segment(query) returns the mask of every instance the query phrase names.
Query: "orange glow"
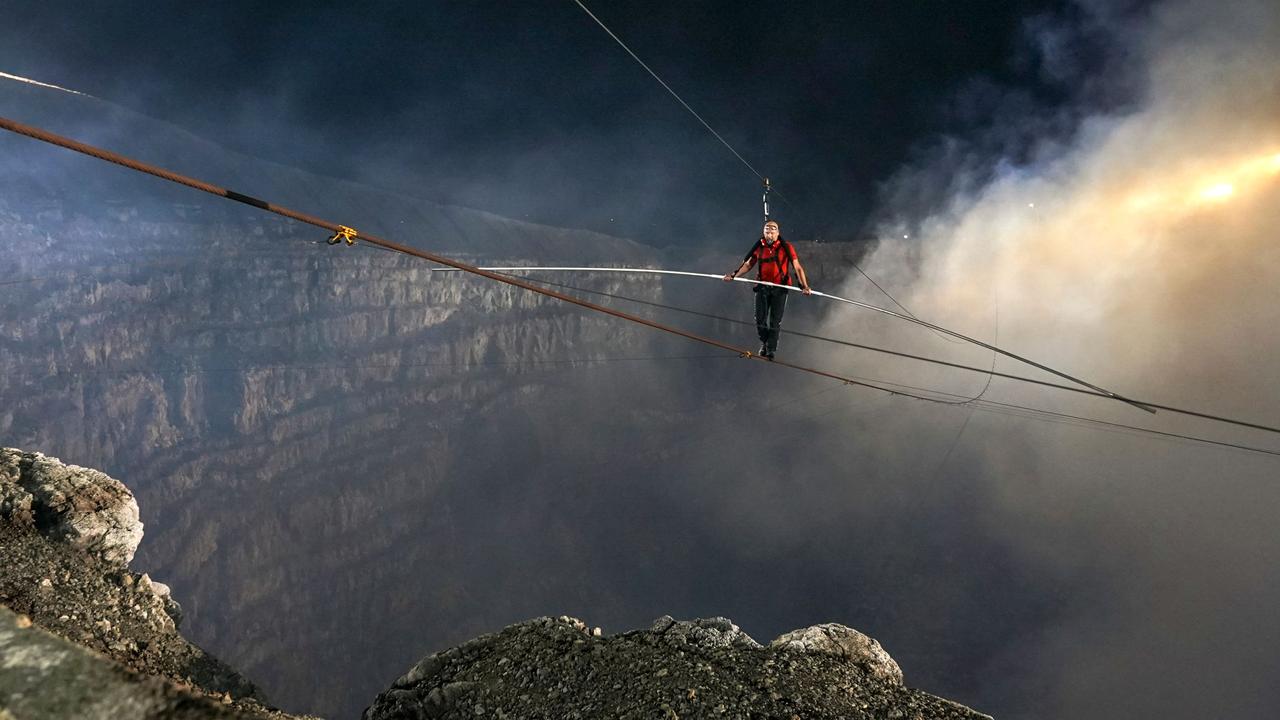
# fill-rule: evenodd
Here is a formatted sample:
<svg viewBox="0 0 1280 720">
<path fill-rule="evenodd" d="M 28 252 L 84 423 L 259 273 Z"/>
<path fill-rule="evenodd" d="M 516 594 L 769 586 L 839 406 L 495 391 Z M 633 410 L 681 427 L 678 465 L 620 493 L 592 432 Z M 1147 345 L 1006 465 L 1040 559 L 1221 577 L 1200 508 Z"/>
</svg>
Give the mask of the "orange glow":
<svg viewBox="0 0 1280 720">
<path fill-rule="evenodd" d="M 1280 171 L 1280 153 L 1268 153 L 1210 169 L 1209 179 L 1199 172 L 1189 171 L 1166 177 L 1163 182 L 1144 184 L 1126 197 L 1125 205 L 1129 210 L 1139 212 L 1162 212 L 1175 209 L 1189 201 L 1193 203 L 1215 203 L 1224 202 L 1244 193 L 1254 190 L 1260 182 L 1267 182 Z"/>
<path fill-rule="evenodd" d="M 1230 183 L 1217 183 L 1201 190 L 1199 195 L 1202 199 L 1209 200 L 1223 200 L 1228 198 L 1234 194 L 1235 190 L 1234 186 Z"/>
</svg>

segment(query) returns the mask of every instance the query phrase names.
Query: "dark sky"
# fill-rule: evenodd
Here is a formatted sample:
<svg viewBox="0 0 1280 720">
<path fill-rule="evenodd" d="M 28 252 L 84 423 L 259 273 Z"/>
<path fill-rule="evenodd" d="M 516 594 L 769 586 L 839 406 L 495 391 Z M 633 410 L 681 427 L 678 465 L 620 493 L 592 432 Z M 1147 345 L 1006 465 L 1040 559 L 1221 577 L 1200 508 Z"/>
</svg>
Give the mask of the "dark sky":
<svg viewBox="0 0 1280 720">
<path fill-rule="evenodd" d="M 306 3 L 19 3 L 0 30 L 0 70 L 82 91 L 180 125 L 227 146 L 273 160 L 402 190 L 415 195 L 556 225 L 593 228 L 659 245 L 698 245 L 754 231 L 759 211 L 759 181 L 570 0 L 552 2 Z M 918 3 L 599 2 L 587 5 L 791 202 L 774 204 L 792 239 L 865 237 L 878 188 L 916 149 L 945 133 L 963 135 L 1003 114 L 1032 115 L 1035 108 L 1061 105 L 1068 97 L 1034 32 L 1049 22 L 1069 24 L 1078 10 L 1042 0 L 993 3 L 922 2 Z"/>
</svg>

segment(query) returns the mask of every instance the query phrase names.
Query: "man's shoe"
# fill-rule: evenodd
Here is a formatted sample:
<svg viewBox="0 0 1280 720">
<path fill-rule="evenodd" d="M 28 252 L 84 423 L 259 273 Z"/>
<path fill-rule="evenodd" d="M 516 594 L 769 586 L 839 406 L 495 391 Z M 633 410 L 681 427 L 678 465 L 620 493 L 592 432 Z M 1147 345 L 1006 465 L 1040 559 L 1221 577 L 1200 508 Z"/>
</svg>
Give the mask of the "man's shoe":
<svg viewBox="0 0 1280 720">
<path fill-rule="evenodd" d="M 762 344 L 757 354 L 762 357 L 766 358 L 770 357 L 770 352 L 768 348 L 767 344 Z"/>
</svg>

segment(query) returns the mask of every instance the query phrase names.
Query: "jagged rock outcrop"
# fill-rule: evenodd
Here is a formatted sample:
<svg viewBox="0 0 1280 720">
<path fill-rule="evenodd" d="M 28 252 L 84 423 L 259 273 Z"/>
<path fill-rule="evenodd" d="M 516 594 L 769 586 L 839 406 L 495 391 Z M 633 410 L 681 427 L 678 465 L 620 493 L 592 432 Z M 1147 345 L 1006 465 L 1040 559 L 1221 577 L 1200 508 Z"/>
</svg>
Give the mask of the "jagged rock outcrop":
<svg viewBox="0 0 1280 720">
<path fill-rule="evenodd" d="M 901 669 L 874 639 L 839 624 L 818 625 L 786 634 L 763 647 L 729 619 L 721 617 L 682 620 L 663 615 L 648 629 L 607 636 L 573 617 L 538 618 L 424 658 L 375 699 L 363 714 L 364 719 L 427 718 L 763 717 L 921 720 L 985 718 L 968 708 L 903 685 Z M 33 453 L 2 449 L 0 463 L 0 603 L 0 718 L 293 718 L 264 704 L 257 687 L 176 633 L 177 608 L 166 587 L 128 569 L 120 559 L 137 548 L 128 523 L 119 523 L 120 508 L 132 502 L 128 489 L 104 475 Z M 75 528 L 123 528 L 120 543 L 101 542 L 110 532 L 65 533 L 58 522 L 41 523 L 67 514 L 78 512 Z M 109 517 L 93 517 L 92 506 Z"/>
<path fill-rule="evenodd" d="M 67 465 L 44 455 L 0 448 L 0 605 L 0 691 L 0 717 L 119 718 L 291 717 L 267 708 L 259 689 L 234 670 L 183 638 L 176 629 L 182 613 L 168 587 L 126 567 L 143 535 L 136 502 L 126 486 L 100 472 Z M 81 652 L 34 629 L 38 628 L 92 652 Z"/>
<path fill-rule="evenodd" d="M 97 556 L 107 563 L 125 566 L 131 561 L 144 533 L 134 495 L 121 483 L 100 471 L 61 463 L 38 453 L 25 453 L 8 448 L 0 450 L 0 515 L 31 524 L 48 538 L 66 541 L 72 547 Z"/>
<path fill-rule="evenodd" d="M 904 680 L 900 667 L 876 640 L 858 631 L 840 624 L 826 623 L 788 632 L 770 643 L 771 648 L 783 649 L 832 655 L 861 665 L 872 677 L 902 685 Z"/>
<path fill-rule="evenodd" d="M 728 619 L 723 617 L 705 618 L 688 621 L 678 621 L 670 616 L 662 616 L 650 627 L 650 632 L 658 636 L 663 643 L 677 647 L 689 645 L 710 649 L 734 647 L 758 648 L 762 646 Z"/>
<path fill-rule="evenodd" d="M 390 720 L 398 718 L 575 718 L 688 717 L 845 719 L 892 718 L 896 720 L 973 719 L 988 717 L 963 706 L 902 685 L 900 672 L 895 678 L 886 669 L 891 660 L 885 653 L 874 670 L 868 668 L 860 633 L 838 626 L 821 626 L 791 633 L 763 648 L 724 617 L 680 622 L 664 615 L 650 629 L 607 636 L 573 617 L 541 618 L 524 622 L 425 658 L 378 697 L 363 715 L 363 720 Z M 829 642 L 816 641 L 816 634 L 827 635 Z"/>
</svg>

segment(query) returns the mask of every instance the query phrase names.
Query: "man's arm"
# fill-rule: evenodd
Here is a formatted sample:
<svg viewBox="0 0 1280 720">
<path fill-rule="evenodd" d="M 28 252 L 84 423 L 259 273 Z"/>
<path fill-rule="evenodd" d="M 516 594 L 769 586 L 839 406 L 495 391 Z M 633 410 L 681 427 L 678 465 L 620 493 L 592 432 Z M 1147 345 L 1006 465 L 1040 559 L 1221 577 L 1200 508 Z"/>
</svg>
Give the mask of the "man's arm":
<svg viewBox="0 0 1280 720">
<path fill-rule="evenodd" d="M 733 273 L 723 276 L 723 280 L 727 282 L 731 281 L 736 277 L 749 270 L 755 263 L 755 259 L 754 255 L 749 255 Z"/>
<path fill-rule="evenodd" d="M 794 266 L 804 294 L 809 295 L 812 291 L 809 285 L 805 271 L 797 255 L 792 247 L 792 262 Z"/>
</svg>

